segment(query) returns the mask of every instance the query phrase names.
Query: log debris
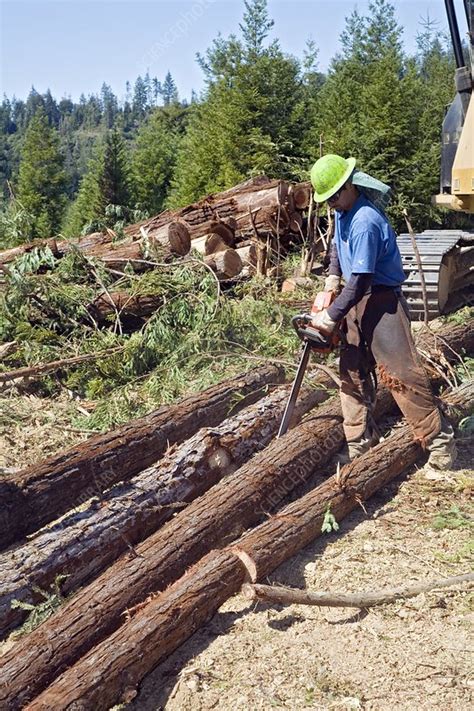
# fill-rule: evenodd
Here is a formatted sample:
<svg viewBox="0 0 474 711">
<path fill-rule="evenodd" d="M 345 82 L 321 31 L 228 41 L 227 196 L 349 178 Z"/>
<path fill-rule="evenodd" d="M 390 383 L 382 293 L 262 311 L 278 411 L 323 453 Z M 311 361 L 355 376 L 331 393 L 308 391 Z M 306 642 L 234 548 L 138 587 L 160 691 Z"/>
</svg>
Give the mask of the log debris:
<svg viewBox="0 0 474 711">
<path fill-rule="evenodd" d="M 228 598 L 239 591 L 245 582 L 261 579 L 320 535 L 325 512 L 329 505 L 334 516 L 340 520 L 383 486 L 413 465 L 423 454 L 421 446 L 414 441 L 409 427 L 404 427 L 344 468 L 339 476 L 333 476 L 300 499 L 285 507 L 266 522 L 242 536 L 238 542 L 223 549 L 211 551 L 182 577 L 160 594 L 151 596 L 135 609 L 123 625 L 87 653 L 73 666 L 68 669 L 26 707 L 30 711 L 42 711 L 70 709 L 76 704 L 99 711 L 128 698 L 141 679 L 208 621 Z M 449 397 L 456 408 L 458 417 L 468 412 L 474 395 L 474 383 L 470 382 Z M 14 710 L 19 707 L 20 699 L 26 700 L 29 694 L 7 666 L 7 687 Z M 50 647 L 49 658 L 54 655 Z"/>
<path fill-rule="evenodd" d="M 345 607 L 363 609 L 392 603 L 399 600 L 406 600 L 431 591 L 447 587 L 454 587 L 468 583 L 474 583 L 474 573 L 470 573 L 433 580 L 396 588 L 388 588 L 374 592 L 349 593 L 333 592 L 318 592 L 287 587 L 287 586 L 255 584 L 243 584 L 241 592 L 246 599 L 276 606 L 298 604 L 313 606 L 336 607 Z"/>
<path fill-rule="evenodd" d="M 0 534 L 1 549 L 42 527 L 68 510 L 81 504 L 120 481 L 126 480 L 157 461 L 171 444 L 187 439 L 203 426 L 215 426 L 230 414 L 259 399 L 270 384 L 282 383 L 284 376 L 284 369 L 274 366 L 263 366 L 194 394 L 171 406 L 164 406 L 142 418 L 137 419 L 108 433 L 91 437 L 87 441 L 13 475 L 2 477 L 0 481 L 0 508 L 2 512 Z"/>
</svg>

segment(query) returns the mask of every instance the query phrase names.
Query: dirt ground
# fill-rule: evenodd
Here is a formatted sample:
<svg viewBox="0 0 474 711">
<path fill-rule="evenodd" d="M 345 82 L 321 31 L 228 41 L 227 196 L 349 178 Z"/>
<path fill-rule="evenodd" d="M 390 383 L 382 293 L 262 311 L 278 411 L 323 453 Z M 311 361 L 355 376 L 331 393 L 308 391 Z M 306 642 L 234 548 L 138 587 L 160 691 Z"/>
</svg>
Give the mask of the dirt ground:
<svg viewBox="0 0 474 711">
<path fill-rule="evenodd" d="M 361 612 L 347 608 L 322 608 L 293 605 L 274 609 L 236 596 L 223 605 L 213 619 L 143 681 L 136 699 L 125 707 L 129 711 L 194 711 L 212 709 L 295 709 L 396 711 L 468 709 L 473 702 L 474 594 L 465 586 L 441 589 L 407 600 Z M 458 440 L 459 455 L 455 471 L 446 472 L 438 479 L 427 479 L 425 469 L 416 470 L 396 481 L 367 503 L 367 514 L 360 508 L 341 522 L 339 533 L 326 535 L 276 570 L 268 582 L 315 590 L 347 592 L 370 591 L 471 572 L 474 549 L 472 534 L 474 523 L 472 500 L 474 442 L 464 439 Z"/>
</svg>

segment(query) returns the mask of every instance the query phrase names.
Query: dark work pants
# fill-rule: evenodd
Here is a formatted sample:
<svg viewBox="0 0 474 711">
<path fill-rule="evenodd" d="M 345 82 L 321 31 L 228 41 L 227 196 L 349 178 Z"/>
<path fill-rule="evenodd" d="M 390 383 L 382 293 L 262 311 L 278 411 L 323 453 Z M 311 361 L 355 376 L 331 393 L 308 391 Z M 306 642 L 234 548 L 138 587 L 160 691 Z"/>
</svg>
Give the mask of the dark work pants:
<svg viewBox="0 0 474 711">
<path fill-rule="evenodd" d="M 341 349 L 340 364 L 340 374 L 342 385 L 340 394 L 344 421 L 344 431 L 348 442 L 354 442 L 370 433 L 373 422 L 372 415 L 375 398 L 375 387 L 371 371 L 375 371 L 380 382 L 389 388 L 401 411 L 411 426 L 416 439 L 426 446 L 441 431 L 441 416 L 433 396 L 428 378 L 417 353 L 411 332 L 406 299 L 396 290 L 387 288 L 375 289 L 373 293 L 367 295 L 346 315 L 346 342 Z"/>
</svg>

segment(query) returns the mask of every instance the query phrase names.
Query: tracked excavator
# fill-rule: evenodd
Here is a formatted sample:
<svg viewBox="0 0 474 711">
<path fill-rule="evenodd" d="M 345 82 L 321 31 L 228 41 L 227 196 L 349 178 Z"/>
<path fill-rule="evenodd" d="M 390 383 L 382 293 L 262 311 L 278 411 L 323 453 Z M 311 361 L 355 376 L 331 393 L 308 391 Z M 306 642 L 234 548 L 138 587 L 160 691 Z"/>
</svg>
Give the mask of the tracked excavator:
<svg viewBox="0 0 474 711">
<path fill-rule="evenodd" d="M 440 193 L 433 198 L 433 203 L 441 208 L 466 213 L 471 216 L 472 228 L 468 230 L 427 230 L 415 236 L 420 257 L 426 290 L 427 315 L 430 319 L 464 305 L 474 305 L 474 56 L 474 0 L 463 0 L 468 32 L 469 61 L 466 65 L 453 0 L 445 0 L 445 5 L 456 65 L 455 79 L 456 95 L 446 113 L 442 128 L 442 139 Z M 423 319 L 425 312 L 422 281 L 410 234 L 400 234 L 398 240 L 405 271 L 408 276 L 403 288 L 413 319 Z"/>
</svg>

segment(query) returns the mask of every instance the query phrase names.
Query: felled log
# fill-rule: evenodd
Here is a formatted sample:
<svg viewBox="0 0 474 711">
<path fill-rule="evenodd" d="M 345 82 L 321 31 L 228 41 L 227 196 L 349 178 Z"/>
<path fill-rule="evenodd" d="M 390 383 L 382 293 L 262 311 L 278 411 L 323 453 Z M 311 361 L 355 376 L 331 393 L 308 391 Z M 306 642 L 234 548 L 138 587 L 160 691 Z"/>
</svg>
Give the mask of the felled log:
<svg viewBox="0 0 474 711">
<path fill-rule="evenodd" d="M 306 182 L 295 184 L 291 186 L 291 192 L 293 199 L 295 208 L 298 210 L 305 210 L 309 207 L 312 189 L 310 181 Z"/>
<path fill-rule="evenodd" d="M 94 581 L 80 590 L 52 616 L 25 638 L 16 642 L 14 655 L 7 652 L 3 659 L 3 677 L 11 688 L 11 697 L 21 701 L 37 693 L 101 639 L 115 630 L 123 621 L 123 611 L 141 602 L 148 593 L 164 589 L 211 549 L 237 537 L 247 528 L 258 523 L 277 507 L 292 490 L 306 481 L 336 453 L 343 443 L 342 420 L 339 403 L 334 399 L 321 407 L 298 426 L 281 438 L 274 441 L 225 481 L 218 483 L 157 531 L 135 547 L 133 557 L 119 559 Z M 394 400 L 389 396 L 384 398 L 383 407 L 387 409 Z M 0 709 L 4 699 L 0 693 Z"/>
<path fill-rule="evenodd" d="M 243 265 L 250 265 L 255 267 L 257 263 L 257 252 L 255 244 L 252 243 L 246 246 L 237 248 L 236 250 L 238 254 L 241 259 Z"/>
<path fill-rule="evenodd" d="M 216 221 L 226 222 L 232 227 L 230 220 L 235 220 L 239 233 L 245 232 L 252 234 L 255 228 L 264 231 L 275 231 L 279 212 L 280 214 L 280 231 L 283 231 L 284 222 L 288 219 L 286 209 L 293 206 L 289 192 L 289 184 L 283 181 L 265 179 L 263 182 L 257 181 L 247 182 L 223 192 L 210 195 L 193 204 L 175 211 L 166 211 L 147 220 L 125 228 L 125 234 L 133 239 L 138 239 L 143 228 L 151 238 L 163 225 L 175 219 L 187 225 L 192 239 L 205 235 L 213 231 L 213 225 Z"/>
<path fill-rule="evenodd" d="M 156 295 L 131 295 L 125 292 L 113 291 L 98 296 L 92 303 L 88 304 L 86 308 L 96 322 L 100 323 L 106 321 L 108 317 L 116 315 L 118 312 L 119 317 L 128 318 L 139 318 L 146 317 L 154 313 L 163 302 L 163 297 Z"/>
<path fill-rule="evenodd" d="M 423 454 L 421 447 L 413 438 L 409 428 L 405 427 L 343 469 L 340 474 L 332 477 L 298 500 L 287 506 L 267 521 L 244 535 L 234 544 L 222 550 L 213 550 L 164 592 L 147 597 L 129 613 L 124 624 L 80 659 L 75 665 L 68 669 L 27 706 L 28 711 L 64 710 L 79 705 L 84 708 L 107 709 L 115 703 L 133 699 L 135 687 L 157 664 L 168 656 L 214 615 L 218 608 L 248 581 L 253 582 L 262 579 L 320 535 L 325 513 L 329 509 L 339 521 L 378 490 L 417 462 Z M 451 396 L 460 416 L 468 413 L 474 394 L 474 383 L 470 382 Z M 7 689 L 11 680 L 19 694 L 25 699 L 24 690 L 7 668 Z M 18 699 L 11 690 L 6 699 L 17 705 Z"/>
<path fill-rule="evenodd" d="M 208 256 L 204 258 L 204 262 L 215 272 L 218 279 L 223 280 L 234 277 L 239 274 L 242 268 L 242 262 L 236 250 L 229 248 L 219 252 Z"/>
<path fill-rule="evenodd" d="M 474 573 L 467 573 L 462 575 L 440 578 L 424 582 L 376 591 L 356 593 L 324 592 L 293 588 L 278 585 L 246 584 L 242 587 L 242 594 L 247 599 L 261 602 L 275 606 L 298 604 L 329 607 L 352 607 L 360 609 L 365 609 L 415 597 L 433 590 L 448 587 L 452 587 L 474 582 Z"/>
<path fill-rule="evenodd" d="M 36 240 L 10 248 L 6 250 L 0 251 L 0 264 L 6 264 L 12 261 L 18 257 L 35 249 L 43 249 L 47 247 L 50 249 L 54 256 L 60 256 L 56 239 L 52 238 L 51 239 L 41 240 Z"/>
<path fill-rule="evenodd" d="M 210 488 L 226 475 L 234 471 L 258 451 L 265 447 L 276 434 L 281 421 L 289 393 L 289 386 L 282 386 L 214 428 L 203 428 L 153 466 L 146 469 L 125 485 L 115 487 L 102 497 L 99 504 L 94 502 L 85 510 L 72 514 L 55 526 L 48 528 L 23 545 L 0 555 L 0 635 L 19 624 L 26 615 L 24 610 L 10 608 L 13 599 L 32 604 L 36 603 L 38 596 L 34 588 L 47 589 L 59 574 L 67 575 L 61 590 L 65 595 L 96 575 L 129 548 L 153 533 L 178 510 Z M 327 389 L 310 388 L 302 391 L 295 410 L 295 422 L 315 405 L 328 397 Z M 326 386 L 332 385 L 328 379 Z"/>
<path fill-rule="evenodd" d="M 188 438 L 203 426 L 214 426 L 228 416 L 230 410 L 236 411 L 260 398 L 267 384 L 284 381 L 283 369 L 272 366 L 265 366 L 210 387 L 200 393 L 191 395 L 174 405 L 166 406 L 103 435 L 94 436 L 83 443 L 14 475 L 2 477 L 0 481 L 0 508 L 1 512 L 0 547 L 4 547 L 37 530 L 69 509 L 75 507 L 120 481 L 127 480 L 157 460 L 171 444 Z"/>
<path fill-rule="evenodd" d="M 214 546 L 235 538 L 248 527 L 255 525 L 277 507 L 294 488 L 314 475 L 340 447 L 343 441 L 342 420 L 339 406 L 334 402 L 330 402 L 282 438 L 273 442 L 225 482 L 219 483 L 167 523 L 164 527 L 136 546 L 132 558 L 119 560 L 90 584 L 81 590 L 52 617 L 28 636 L 28 640 L 20 640 L 15 646 L 15 654 L 7 653 L 4 658 L 6 678 L 18 681 L 12 689 L 13 697 L 24 689 L 26 698 L 30 698 L 101 639 L 118 627 L 124 610 L 141 602 L 148 593 L 163 590 Z M 378 416 L 391 410 L 394 402 L 385 390 L 379 393 Z M 449 329 L 442 332 L 449 340 Z"/>
</svg>

